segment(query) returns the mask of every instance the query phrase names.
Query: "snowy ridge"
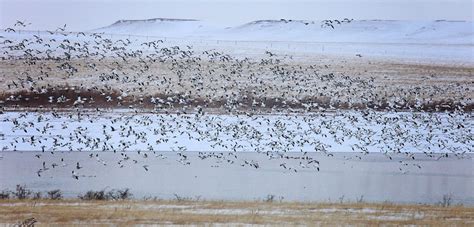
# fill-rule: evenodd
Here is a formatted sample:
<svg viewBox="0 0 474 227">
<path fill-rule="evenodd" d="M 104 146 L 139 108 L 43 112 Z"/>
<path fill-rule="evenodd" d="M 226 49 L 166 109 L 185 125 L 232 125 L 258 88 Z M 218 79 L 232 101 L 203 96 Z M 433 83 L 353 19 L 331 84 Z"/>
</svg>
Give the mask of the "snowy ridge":
<svg viewBox="0 0 474 227">
<path fill-rule="evenodd" d="M 207 30 L 214 30 L 211 24 L 206 24 L 198 20 L 190 19 L 180 19 L 158 18 L 153 19 L 137 20 L 119 20 L 113 24 L 99 29 L 93 30 L 93 32 L 103 32 L 109 34 L 143 35 L 153 36 L 172 37 L 186 38 L 189 37 L 202 37 Z"/>
<path fill-rule="evenodd" d="M 95 32 L 101 32 L 109 34 L 126 34 L 184 38 L 201 38 L 205 37 L 210 39 L 252 41 L 289 41 L 314 42 L 396 43 L 437 44 L 451 44 L 474 45 L 474 23 L 470 21 L 448 21 L 444 20 L 426 21 L 367 20 L 351 20 L 344 21 L 340 20 L 320 21 L 290 20 L 260 20 L 233 27 L 223 27 L 197 20 L 187 19 L 176 19 L 156 18 L 144 20 L 120 20 L 109 26 L 93 30 Z"/>
</svg>

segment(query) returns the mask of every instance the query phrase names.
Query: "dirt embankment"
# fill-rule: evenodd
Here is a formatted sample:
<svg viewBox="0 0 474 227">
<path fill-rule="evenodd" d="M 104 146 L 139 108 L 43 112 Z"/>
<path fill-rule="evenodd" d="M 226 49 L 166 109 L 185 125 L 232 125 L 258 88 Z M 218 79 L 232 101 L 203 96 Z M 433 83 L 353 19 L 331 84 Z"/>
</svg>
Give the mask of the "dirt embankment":
<svg viewBox="0 0 474 227">
<path fill-rule="evenodd" d="M 333 110 L 338 109 L 347 110 L 351 109 L 356 110 L 363 110 L 367 109 L 379 111 L 393 110 L 393 108 L 390 103 L 385 100 L 376 102 L 358 103 L 354 104 L 349 102 L 339 101 L 332 101 L 330 97 L 325 96 L 317 97 L 309 97 L 302 100 L 294 101 L 288 101 L 277 98 L 255 97 L 250 94 L 238 99 L 229 99 L 207 100 L 200 98 L 194 98 L 181 94 L 157 94 L 146 96 L 124 96 L 117 90 L 100 91 L 92 90 L 87 90 L 75 87 L 58 87 L 39 92 L 22 91 L 0 94 L 0 106 L 16 109 L 27 108 L 61 109 L 82 108 L 100 109 L 107 108 L 128 108 L 154 110 L 189 110 L 193 112 L 200 108 L 205 110 L 212 109 L 268 112 L 277 109 L 291 109 L 308 111 Z M 464 104 L 461 102 L 448 99 L 428 102 L 419 104 L 413 101 L 409 102 L 394 102 L 395 109 L 401 111 L 406 111 L 410 110 L 417 111 L 435 112 L 444 111 L 472 111 L 474 108 L 474 103 Z"/>
</svg>

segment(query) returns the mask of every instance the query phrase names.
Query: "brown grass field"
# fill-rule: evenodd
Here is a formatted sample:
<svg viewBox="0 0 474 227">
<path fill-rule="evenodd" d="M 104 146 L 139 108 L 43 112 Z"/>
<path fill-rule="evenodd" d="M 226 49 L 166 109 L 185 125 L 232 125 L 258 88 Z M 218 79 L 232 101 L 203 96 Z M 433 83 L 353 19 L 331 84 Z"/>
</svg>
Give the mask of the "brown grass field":
<svg viewBox="0 0 474 227">
<path fill-rule="evenodd" d="M 291 226 L 295 225 L 330 226 L 350 225 L 355 226 L 392 225 L 466 226 L 474 226 L 474 207 L 452 206 L 447 207 L 428 205 L 407 205 L 354 203 L 350 204 L 324 203 L 265 202 L 261 201 L 241 202 L 213 201 L 165 201 L 161 200 L 153 201 L 96 201 L 62 200 L 58 201 L 44 200 L 5 200 L 0 202 L 0 224 L 19 224 L 26 220 L 34 218 L 37 226 L 50 225 L 113 225 L 170 224 L 180 225 L 185 224 L 199 225 L 220 224 L 239 226 L 248 225 L 278 225 Z"/>
<path fill-rule="evenodd" d="M 405 110 L 416 106 L 415 97 L 409 91 L 420 90 L 419 98 L 430 98 L 429 103 L 423 103 L 419 109 L 426 111 L 440 111 L 456 109 L 460 101 L 473 96 L 472 66 L 462 66 L 436 65 L 355 59 L 335 60 L 331 58 L 313 58 L 313 61 L 289 61 L 278 65 L 288 70 L 301 68 L 308 70 L 292 80 L 277 80 L 272 72 L 273 68 L 250 63 L 241 67 L 242 75 L 257 74 L 261 83 L 257 86 L 255 81 L 243 76 L 221 77 L 229 73 L 221 68 L 232 69 L 236 68 L 229 63 L 213 64 L 203 61 L 197 66 L 202 73 L 202 87 L 194 84 L 193 79 L 196 75 L 192 69 L 183 70 L 181 77 L 176 76 L 169 63 L 150 63 L 150 69 L 146 72 L 138 74 L 133 71 L 141 65 L 137 62 L 127 62 L 127 67 L 119 68 L 119 76 L 114 79 L 99 80 L 100 75 L 107 75 L 114 71 L 117 66 L 116 62 L 110 59 L 101 61 L 86 59 L 67 61 L 76 66 L 78 71 L 72 76 L 57 68 L 62 62 L 43 60 L 37 60 L 34 65 L 26 65 L 20 60 L 0 61 L 0 104 L 6 107 L 17 107 L 72 108 L 78 96 L 87 99 L 80 107 L 93 108 L 126 108 L 130 107 L 152 109 L 158 107 L 150 102 L 151 97 L 167 100 L 168 104 L 160 107 L 169 109 L 202 106 L 208 110 L 223 107 L 229 96 L 237 99 L 241 108 L 247 110 L 253 108 L 252 102 L 263 103 L 267 109 L 275 108 L 280 109 L 304 109 L 304 103 L 318 103 L 320 107 L 329 108 L 331 98 L 336 109 L 361 109 L 370 108 L 384 111 L 388 104 L 386 99 L 390 97 L 399 97 L 405 99 L 407 103 L 399 103 L 399 109 Z M 334 87 L 334 81 L 347 82 L 343 75 L 358 77 L 363 81 L 370 82 L 371 86 L 352 85 L 348 88 Z M 313 76 L 314 71 L 323 74 L 333 73 L 336 75 L 333 82 L 324 82 Z M 32 76 L 36 89 L 43 88 L 41 92 L 27 89 L 27 79 L 20 73 L 26 73 Z M 366 103 L 353 97 L 373 97 L 377 97 L 378 103 Z M 66 100 L 61 103 L 51 102 L 50 97 L 64 96 Z M 471 102 L 462 108 L 466 111 L 472 111 L 474 106 Z M 180 98 L 187 100 L 185 104 L 179 103 Z M 95 65 L 94 70 L 87 66 L 91 64 Z M 265 108 L 258 107 L 259 111 L 265 112 Z M 46 75 L 37 74 L 38 69 Z M 107 101 L 106 96 L 111 97 L 111 101 Z M 129 95 L 123 97 L 124 92 Z"/>
</svg>

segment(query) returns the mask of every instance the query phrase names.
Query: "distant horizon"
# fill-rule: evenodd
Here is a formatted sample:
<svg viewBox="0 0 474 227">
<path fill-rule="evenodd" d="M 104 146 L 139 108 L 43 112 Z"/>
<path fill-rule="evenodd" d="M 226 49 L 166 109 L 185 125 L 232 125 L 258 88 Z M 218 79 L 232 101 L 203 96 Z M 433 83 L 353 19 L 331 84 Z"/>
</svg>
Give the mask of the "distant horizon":
<svg viewBox="0 0 474 227">
<path fill-rule="evenodd" d="M 11 26 L 18 20 L 32 23 L 30 30 L 53 30 L 64 24 L 68 24 L 67 31 L 86 31 L 109 25 L 119 20 L 138 20 L 150 18 L 189 18 L 225 26 L 234 26 L 257 20 L 276 20 L 283 19 L 318 21 L 316 20 L 349 18 L 357 20 L 385 20 L 418 21 L 448 20 L 457 21 L 473 21 L 473 3 L 469 0 L 363 0 L 356 1 L 352 0 L 258 0 L 254 1 L 246 0 L 178 0 L 174 1 L 168 0 L 118 0 L 114 1 L 108 0 L 70 0 L 66 1 L 54 0 L 0 0 L 0 27 L 5 28 Z"/>
<path fill-rule="evenodd" d="M 190 18 L 175 18 L 153 17 L 155 18 L 133 19 L 120 19 L 108 24 L 103 25 L 98 27 L 85 30 L 70 30 L 66 29 L 66 31 L 71 32 L 85 32 L 103 28 L 116 24 L 120 22 L 126 22 L 130 21 L 137 22 L 143 21 L 162 20 L 167 21 L 165 20 L 174 21 L 186 21 L 190 22 L 194 21 L 199 22 L 208 22 L 213 25 L 212 21 Z M 422 20 L 405 20 L 383 19 L 353 19 L 354 21 L 396 21 L 419 22 L 434 22 L 438 21 L 455 22 L 473 22 L 473 20 L 454 20 L 444 19 Z M 243 23 L 231 26 L 229 27 L 235 27 L 255 22 L 266 21 L 279 21 L 283 20 L 290 21 L 311 21 L 318 22 L 326 20 L 342 20 L 345 18 L 333 18 L 313 20 L 280 18 L 282 19 L 260 19 L 244 22 Z M 22 31 L 42 31 L 55 30 L 53 29 L 32 29 L 28 27 L 35 25 L 31 22 L 25 21 L 27 23 L 32 23 L 23 29 L 15 29 Z M 11 28 L 15 26 L 11 25 L 6 27 L 0 27 L 1 31 L 9 27 Z M 227 26 L 221 25 L 223 27 Z M 351 19 L 353 18 L 349 18 L 347 19 Z"/>
</svg>

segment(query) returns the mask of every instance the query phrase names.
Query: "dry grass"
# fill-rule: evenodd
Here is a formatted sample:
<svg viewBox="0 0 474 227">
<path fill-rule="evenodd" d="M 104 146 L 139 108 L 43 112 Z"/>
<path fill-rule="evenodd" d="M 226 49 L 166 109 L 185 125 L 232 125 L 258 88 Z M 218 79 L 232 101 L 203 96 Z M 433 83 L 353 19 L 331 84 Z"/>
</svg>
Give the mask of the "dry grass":
<svg viewBox="0 0 474 227">
<path fill-rule="evenodd" d="M 259 202 L 189 201 L 86 201 L 69 200 L 57 201 L 44 200 L 30 201 L 7 200 L 0 202 L 0 223 L 15 224 L 32 217 L 39 221 L 35 224 L 69 224 L 105 225 L 110 224 L 126 225 L 137 224 L 219 224 L 262 224 L 295 225 L 377 225 L 381 224 L 396 225 L 440 225 L 453 226 L 474 224 L 474 208 L 460 206 L 446 207 L 418 205 L 369 204 L 365 203 L 343 204 L 328 204 L 279 202 L 277 203 Z"/>
</svg>

